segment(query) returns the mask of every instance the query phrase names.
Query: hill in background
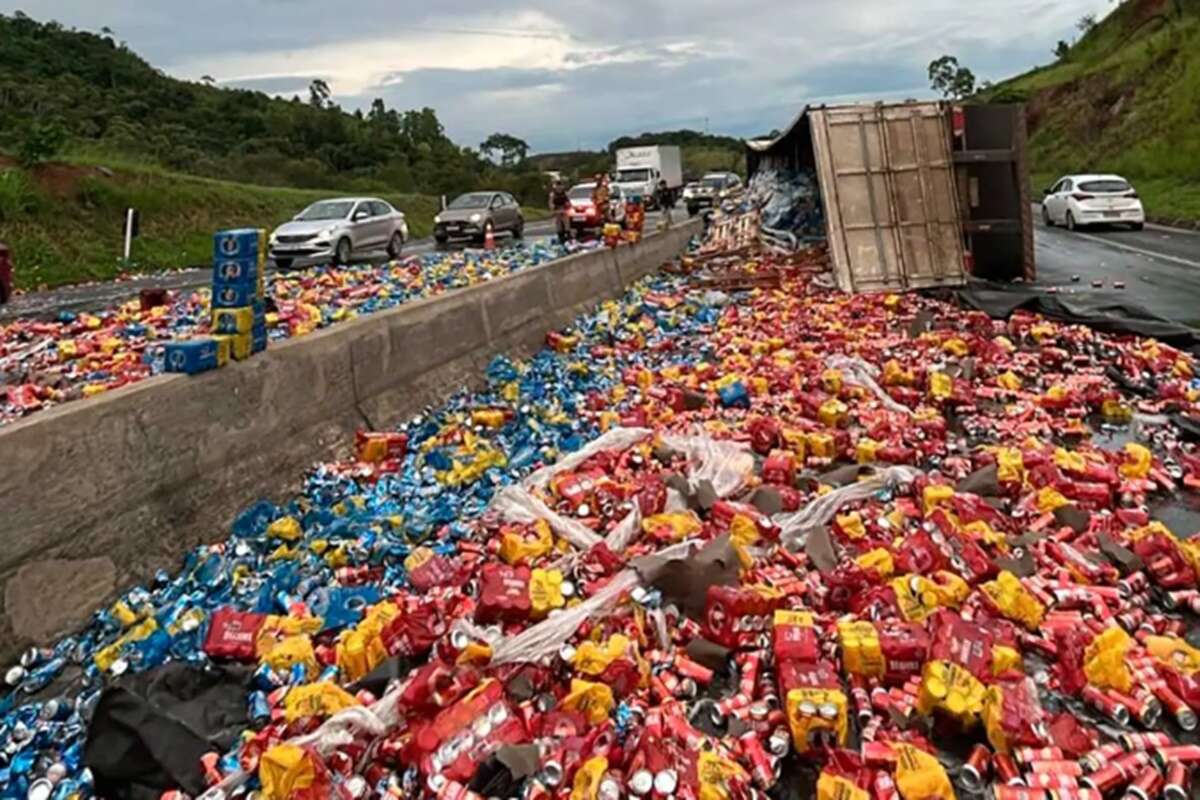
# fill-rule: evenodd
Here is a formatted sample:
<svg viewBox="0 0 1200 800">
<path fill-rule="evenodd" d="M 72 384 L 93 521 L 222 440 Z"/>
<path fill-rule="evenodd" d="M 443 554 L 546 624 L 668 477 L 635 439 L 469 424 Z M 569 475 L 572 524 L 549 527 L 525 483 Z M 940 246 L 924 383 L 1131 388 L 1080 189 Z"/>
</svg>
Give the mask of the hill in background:
<svg viewBox="0 0 1200 800">
<path fill-rule="evenodd" d="M 707 134 L 689 130 L 679 130 L 622 137 L 610 142 L 605 150 L 539 154 L 529 158 L 542 170 L 561 171 L 573 180 L 613 169 L 615 152 L 620 148 L 649 145 L 680 145 L 685 180 L 697 180 L 705 173 L 716 171 L 733 171 L 745 177 L 745 146 L 742 140 L 731 137 Z"/>
<path fill-rule="evenodd" d="M 41 23 L 18 13 L 0 19 L 0 149 L 17 152 L 33 126 L 53 124 L 68 134 L 70 154 L 93 162 L 147 164 L 189 174 L 265 185 L 369 191 L 393 191 L 439 195 L 470 190 L 485 182 L 529 200 L 543 191 L 540 176 L 511 162 L 503 169 L 474 150 L 460 147 L 448 138 L 433 108 L 398 112 L 377 99 L 367 113 L 347 113 L 329 100 L 329 86 L 315 80 L 307 97 L 284 100 L 256 92 L 175 79 L 157 70 L 108 34 L 69 30 L 53 22 Z"/>
<path fill-rule="evenodd" d="M 1061 174 L 1073 172 L 1117 172 L 1134 182 L 1152 216 L 1163 220 L 1192 222 L 1200 218 L 1200 0 L 1127 0 L 1089 31 L 1058 61 L 997 85 L 983 94 L 989 100 L 1027 102 L 1035 196 Z"/>
</svg>

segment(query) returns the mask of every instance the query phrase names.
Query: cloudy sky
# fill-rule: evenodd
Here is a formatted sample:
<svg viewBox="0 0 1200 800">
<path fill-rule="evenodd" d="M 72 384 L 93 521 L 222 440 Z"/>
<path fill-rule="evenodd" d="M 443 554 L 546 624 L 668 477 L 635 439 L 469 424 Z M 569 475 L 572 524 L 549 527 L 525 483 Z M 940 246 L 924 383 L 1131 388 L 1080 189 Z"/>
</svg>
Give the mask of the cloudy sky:
<svg viewBox="0 0 1200 800">
<path fill-rule="evenodd" d="M 496 130 L 526 138 L 536 151 L 599 147 L 620 134 L 687 127 L 742 136 L 783 127 L 806 101 L 928 95 L 926 65 L 944 52 L 956 55 L 982 79 L 997 80 L 1049 60 L 1056 41 L 1075 37 L 1075 22 L 1086 13 L 1106 14 L 1111 0 L 999 0 L 985 3 L 941 0 L 491 0 L 0 0 L 0 12 L 22 11 L 35 18 L 93 31 L 105 25 L 155 66 L 184 79 L 210 75 L 219 82 L 287 95 L 303 93 L 314 76 L 326 79 L 343 108 L 365 107 L 379 96 L 392 108 L 434 106 L 453 139 L 474 145 Z"/>
</svg>

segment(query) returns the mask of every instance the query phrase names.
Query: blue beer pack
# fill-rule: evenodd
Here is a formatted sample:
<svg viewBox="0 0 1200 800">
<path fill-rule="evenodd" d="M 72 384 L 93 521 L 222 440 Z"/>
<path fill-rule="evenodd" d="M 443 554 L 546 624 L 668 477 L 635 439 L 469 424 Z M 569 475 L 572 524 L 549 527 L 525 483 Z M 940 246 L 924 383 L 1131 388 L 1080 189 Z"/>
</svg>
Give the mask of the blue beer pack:
<svg viewBox="0 0 1200 800">
<path fill-rule="evenodd" d="M 212 308 L 217 309 L 249 308 L 257 297 L 257 288 L 254 284 L 244 285 L 237 285 L 229 284 L 219 285 L 214 283 L 212 298 Z"/>
<path fill-rule="evenodd" d="M 257 286 L 260 268 L 258 257 L 244 258 L 219 259 L 214 262 L 213 281 L 214 286 L 232 285 L 239 286 Z"/>
<path fill-rule="evenodd" d="M 264 232 L 258 229 L 238 229 L 217 232 L 214 236 L 214 265 L 227 260 L 245 260 L 252 259 L 256 261 L 261 257 L 265 257 L 265 237 Z"/>
<path fill-rule="evenodd" d="M 168 342 L 165 346 L 165 368 L 167 372 L 193 374 L 217 368 L 220 364 L 218 342 L 211 339 L 195 339 L 191 340 Z"/>
</svg>

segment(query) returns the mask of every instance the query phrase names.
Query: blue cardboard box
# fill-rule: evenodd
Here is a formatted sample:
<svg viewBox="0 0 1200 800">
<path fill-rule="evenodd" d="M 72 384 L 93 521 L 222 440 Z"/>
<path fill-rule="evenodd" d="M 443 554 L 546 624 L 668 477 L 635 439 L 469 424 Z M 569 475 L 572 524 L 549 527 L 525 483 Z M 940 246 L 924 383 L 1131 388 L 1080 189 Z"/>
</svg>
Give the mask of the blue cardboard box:
<svg viewBox="0 0 1200 800">
<path fill-rule="evenodd" d="M 224 285 L 214 285 L 213 290 L 212 305 L 213 309 L 241 308 L 251 306 L 256 297 L 256 290 L 253 284 L 249 286 L 226 284 Z"/>
<path fill-rule="evenodd" d="M 252 343 L 252 353 L 262 352 L 267 348 L 269 339 L 265 325 L 255 325 L 251 333 Z"/>
<path fill-rule="evenodd" d="M 219 343 L 211 339 L 194 339 L 183 341 L 173 341 L 165 344 L 165 366 L 167 372 L 176 373 L 194 374 L 221 366 Z"/>
<path fill-rule="evenodd" d="M 214 263 L 213 281 L 215 285 L 244 285 L 257 287 L 259 280 L 260 272 L 257 258 L 243 258 L 218 259 Z"/>
<path fill-rule="evenodd" d="M 260 258 L 260 254 L 265 255 L 266 247 L 265 232 L 258 229 L 238 229 L 217 232 L 214 236 L 214 263 L 229 259 L 252 259 L 256 261 Z"/>
</svg>

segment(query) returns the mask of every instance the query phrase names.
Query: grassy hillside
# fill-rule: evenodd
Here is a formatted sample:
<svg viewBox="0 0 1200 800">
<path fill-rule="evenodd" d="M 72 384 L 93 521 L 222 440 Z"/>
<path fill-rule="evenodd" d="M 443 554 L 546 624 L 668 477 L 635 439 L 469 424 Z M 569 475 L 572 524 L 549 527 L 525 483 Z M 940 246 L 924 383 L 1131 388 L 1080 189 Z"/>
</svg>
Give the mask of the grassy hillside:
<svg viewBox="0 0 1200 800">
<path fill-rule="evenodd" d="M 986 94 L 987 99 L 1025 101 L 1028 109 L 1034 188 L 1037 193 L 1057 176 L 1069 172 L 1120 172 L 1135 183 L 1152 217 L 1167 221 L 1200 222 L 1200 0 L 1126 0 L 1071 48 L 1064 59 L 993 87 Z"/>
<path fill-rule="evenodd" d="M 375 193 L 381 185 L 400 192 L 435 195 L 451 194 L 487 186 L 509 191 L 525 202 L 540 202 L 546 188 L 538 174 L 505 152 L 502 166 L 448 139 L 434 109 L 393 110 L 376 98 L 368 109 L 349 114 L 330 99 L 340 89 L 316 79 L 289 101 L 260 92 L 219 87 L 209 77 L 199 82 L 179 80 L 153 67 L 106 29 L 94 33 L 69 29 L 56 22 L 35 20 L 19 12 L 0 18 L 0 153 L 29 153 L 28 143 L 37 138 L 66 139 L 51 149 L 97 162 L 130 161 L 193 175 L 265 185 L 321 189 L 334 186 Z"/>
<path fill-rule="evenodd" d="M 71 164 L 45 164 L 23 171 L 0 157 L 0 235 L 15 251 L 17 287 L 26 289 L 113 278 L 123 272 L 146 272 L 210 264 L 212 232 L 227 227 L 272 227 L 288 219 L 311 202 L 345 192 L 253 186 L 175 174 L 161 170 L 126 168 L 110 170 Z M 382 192 L 378 194 L 406 213 L 412 238 L 429 236 L 440 201 L 430 196 Z M 141 211 L 141 237 L 135 241 L 133 264 L 128 270 L 120 263 L 123 216 L 127 206 Z M 545 217 L 545 211 L 528 209 L 527 218 Z"/>
</svg>

